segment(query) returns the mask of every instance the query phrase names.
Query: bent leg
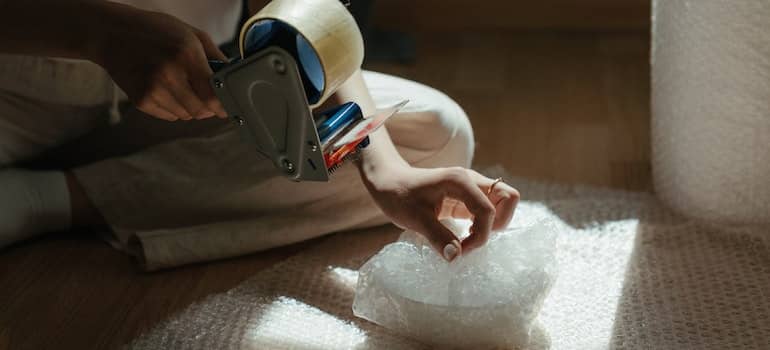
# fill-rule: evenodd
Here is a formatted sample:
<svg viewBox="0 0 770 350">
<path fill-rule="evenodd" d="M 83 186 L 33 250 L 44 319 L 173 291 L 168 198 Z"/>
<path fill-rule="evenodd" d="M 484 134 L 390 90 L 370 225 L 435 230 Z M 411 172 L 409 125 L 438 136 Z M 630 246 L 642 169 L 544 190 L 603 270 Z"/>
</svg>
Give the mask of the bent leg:
<svg viewBox="0 0 770 350">
<path fill-rule="evenodd" d="M 52 59 L 35 57 L 0 55 L 0 132 L 0 247 L 43 233 L 69 229 L 71 222 L 71 199 L 80 197 L 70 195 L 72 190 L 63 171 L 35 171 L 13 168 L 17 163 L 25 161 L 86 133 L 98 126 L 107 124 L 109 99 L 104 96 L 112 96 L 112 90 L 102 91 L 99 83 L 110 83 L 109 77 L 95 69 L 93 64 L 81 61 Z"/>
<path fill-rule="evenodd" d="M 239 255 L 299 241 L 338 231 L 387 223 L 386 219 L 374 203 L 361 182 L 354 165 L 346 164 L 336 172 L 328 183 L 292 182 L 280 176 L 269 161 L 258 154 L 240 138 L 231 125 L 209 136 L 189 137 L 154 146 L 126 157 L 109 159 L 73 170 L 79 181 L 116 233 L 117 241 L 122 248 L 138 255 L 148 270 Z M 411 99 L 411 105 L 388 122 L 387 127 L 396 146 L 409 162 L 419 167 L 464 166 L 470 164 L 473 147 L 472 130 L 465 114 L 453 101 L 438 91 L 413 82 L 380 74 L 366 73 L 365 78 L 379 107 L 388 105 L 395 99 Z"/>
<path fill-rule="evenodd" d="M 475 146 L 473 132 L 469 119 L 461 107 L 444 93 L 420 83 L 380 73 L 365 71 L 364 78 L 378 108 L 390 106 L 406 99 L 410 101 L 399 113 L 391 118 L 386 125 L 392 140 L 404 159 L 414 166 L 430 168 L 455 166 L 470 167 Z"/>
<path fill-rule="evenodd" d="M 35 157 L 57 146 L 83 135 L 99 125 L 105 125 L 107 121 L 107 107 L 85 107 L 44 102 L 37 99 L 20 95 L 13 92 L 0 90 L 0 168 Z"/>
<path fill-rule="evenodd" d="M 97 65 L 87 61 L 40 57 L 0 54 L 0 167 L 33 157 L 44 151 L 80 136 L 98 126 L 107 124 L 109 106 L 124 97 L 104 70 Z"/>
</svg>

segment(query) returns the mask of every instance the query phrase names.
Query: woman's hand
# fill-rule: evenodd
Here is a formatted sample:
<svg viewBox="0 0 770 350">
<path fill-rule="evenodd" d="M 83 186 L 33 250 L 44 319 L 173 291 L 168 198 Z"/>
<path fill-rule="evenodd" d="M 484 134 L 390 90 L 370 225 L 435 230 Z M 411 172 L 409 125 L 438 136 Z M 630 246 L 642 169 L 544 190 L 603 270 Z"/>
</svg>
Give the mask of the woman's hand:
<svg viewBox="0 0 770 350">
<path fill-rule="evenodd" d="M 63 57 L 90 60 L 104 67 L 111 76 L 140 110 L 159 118 L 168 120 L 206 118 L 214 115 L 225 116 L 225 112 L 209 84 L 209 79 L 212 74 L 206 58 L 227 59 L 206 34 L 169 15 L 141 10 L 134 7 L 109 1 L 71 0 L 0 1 L 0 52 L 5 53 Z"/>
<path fill-rule="evenodd" d="M 128 6 L 116 5 L 111 12 L 116 15 L 110 17 L 111 23 L 106 24 L 108 33 L 105 40 L 101 43 L 98 56 L 94 60 L 106 69 L 115 82 L 125 91 L 131 101 L 142 111 L 158 118 L 171 121 L 208 118 L 215 115 L 225 118 L 226 114 L 209 83 L 212 72 L 208 64 L 208 58 L 226 60 L 225 55 L 220 51 L 207 34 L 170 15 L 141 10 Z"/>
<path fill-rule="evenodd" d="M 494 181 L 472 170 L 459 167 L 428 169 L 416 168 L 401 164 L 364 177 L 364 183 L 376 202 L 386 215 L 399 227 L 413 230 L 425 236 L 434 248 L 450 261 L 464 252 L 466 253 L 484 244 L 489 237 L 491 231 L 505 228 L 512 218 L 520 195 L 513 187 L 501 182 L 497 183 L 489 194 L 487 194 Z M 473 219 L 473 224 L 470 229 L 470 236 L 461 242 L 453 233 L 438 221 L 450 217 L 456 218 Z"/>
<path fill-rule="evenodd" d="M 494 181 L 471 170 L 458 167 L 429 169 L 411 167 L 401 156 L 390 138 L 386 127 L 382 127 L 369 135 L 370 145 L 362 150 L 361 161 L 357 163 L 362 180 L 375 201 L 387 216 L 399 227 L 413 230 L 425 236 L 436 250 L 449 261 L 460 255 L 484 244 L 493 230 L 502 229 L 510 222 L 519 199 L 519 193 L 513 188 L 501 182 L 496 184 L 491 192 L 487 194 Z M 359 70 L 338 89 L 331 102 L 337 104 L 352 100 L 358 103 L 365 115 L 373 114 L 376 108 Z M 472 219 L 473 223 L 469 237 L 462 242 L 448 229 L 440 223 L 439 219 L 448 217 Z"/>
</svg>

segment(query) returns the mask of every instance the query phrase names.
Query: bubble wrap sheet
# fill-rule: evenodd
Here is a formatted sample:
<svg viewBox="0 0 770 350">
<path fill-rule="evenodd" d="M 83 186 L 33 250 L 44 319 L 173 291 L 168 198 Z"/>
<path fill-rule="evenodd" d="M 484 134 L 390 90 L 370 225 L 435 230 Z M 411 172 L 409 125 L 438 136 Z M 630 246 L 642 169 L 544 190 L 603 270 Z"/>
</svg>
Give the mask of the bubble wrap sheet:
<svg viewBox="0 0 770 350">
<path fill-rule="evenodd" d="M 770 341 L 770 229 L 766 226 L 721 228 L 701 224 L 681 218 L 664 209 L 651 195 L 593 188 L 552 185 L 506 177 L 506 181 L 519 189 L 527 200 L 521 203 L 515 221 L 549 219 L 562 228 L 557 238 L 557 262 L 559 274 L 538 315 L 538 321 L 551 339 L 539 348 L 565 349 L 768 349 Z M 228 292 L 209 296 L 156 326 L 127 346 L 133 349 L 428 349 L 428 345 L 401 336 L 354 316 L 351 311 L 359 267 L 386 244 L 397 238 L 397 230 L 335 234 L 315 247 L 259 273 Z M 493 176 L 502 175 L 498 169 L 486 172 Z"/>
<path fill-rule="evenodd" d="M 557 227 L 545 219 L 533 225 L 517 227 L 511 226 L 492 235 L 486 245 L 449 263 L 439 255 L 424 237 L 413 231 L 405 231 L 396 242 L 389 244 L 358 269 L 358 283 L 353 306 L 354 315 L 397 332 L 443 348 L 468 348 L 523 347 L 542 340 L 529 335 L 539 333 L 539 326 L 533 323 L 555 278 L 555 259 Z M 441 221 L 460 239 L 469 236 L 470 220 L 449 220 Z"/>
</svg>

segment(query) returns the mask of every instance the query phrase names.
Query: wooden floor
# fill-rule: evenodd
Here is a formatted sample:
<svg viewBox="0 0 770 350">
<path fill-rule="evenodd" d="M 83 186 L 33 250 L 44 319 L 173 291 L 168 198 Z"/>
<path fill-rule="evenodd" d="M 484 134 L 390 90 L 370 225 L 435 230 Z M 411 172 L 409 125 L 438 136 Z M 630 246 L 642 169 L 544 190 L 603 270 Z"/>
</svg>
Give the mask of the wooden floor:
<svg viewBox="0 0 770 350">
<path fill-rule="evenodd" d="M 371 64 L 368 68 L 411 78 L 444 90 L 465 108 L 473 122 L 478 146 L 475 162 L 477 166 L 502 164 L 514 175 L 568 183 L 584 183 L 636 190 L 650 190 L 649 135 L 649 89 L 648 36 L 645 32 L 616 33 L 432 34 L 417 36 L 419 60 L 413 65 Z M 130 259 L 87 234 L 61 234 L 23 243 L 0 251 L 0 349 L 95 349 L 114 348 L 126 343 L 172 313 L 207 295 L 228 290 L 257 272 L 316 243 L 312 241 L 240 258 L 149 274 L 139 271 Z"/>
<path fill-rule="evenodd" d="M 515 175 L 572 183 L 584 183 L 636 190 L 651 190 L 649 158 L 649 82 L 648 37 L 647 33 L 631 34 L 528 34 L 446 35 L 424 38 L 420 41 L 417 64 L 410 66 L 375 64 L 368 68 L 407 77 L 439 88 L 458 101 L 464 107 L 474 126 L 477 145 L 475 166 L 501 164 Z"/>
</svg>

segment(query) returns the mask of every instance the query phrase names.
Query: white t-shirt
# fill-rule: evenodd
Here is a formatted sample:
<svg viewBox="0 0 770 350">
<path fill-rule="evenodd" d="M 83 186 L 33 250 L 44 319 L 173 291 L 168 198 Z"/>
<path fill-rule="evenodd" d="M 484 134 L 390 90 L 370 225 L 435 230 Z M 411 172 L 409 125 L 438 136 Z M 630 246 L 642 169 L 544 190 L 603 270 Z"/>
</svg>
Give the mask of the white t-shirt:
<svg viewBox="0 0 770 350">
<path fill-rule="evenodd" d="M 234 38 L 242 6 L 241 0 L 112 0 L 112 1 L 129 5 L 142 9 L 170 14 L 203 31 L 209 34 L 217 44 L 221 44 Z"/>
</svg>

